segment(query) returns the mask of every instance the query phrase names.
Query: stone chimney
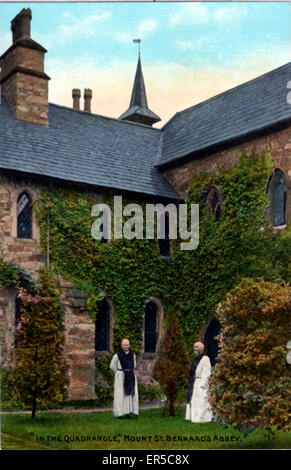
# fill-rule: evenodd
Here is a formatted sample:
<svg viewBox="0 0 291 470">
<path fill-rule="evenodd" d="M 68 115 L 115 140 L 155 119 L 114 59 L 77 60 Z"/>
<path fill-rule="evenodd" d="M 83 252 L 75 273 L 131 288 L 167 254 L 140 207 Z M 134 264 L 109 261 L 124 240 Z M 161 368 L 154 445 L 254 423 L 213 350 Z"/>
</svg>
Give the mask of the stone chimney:
<svg viewBox="0 0 291 470">
<path fill-rule="evenodd" d="M 72 90 L 73 104 L 73 109 L 78 110 L 80 110 L 80 101 L 81 93 L 80 89 L 74 89 Z"/>
<path fill-rule="evenodd" d="M 25 38 L 24 37 L 30 38 L 30 22 L 32 17 L 30 8 L 23 8 L 19 14 L 11 21 L 11 28 L 13 35 L 13 44 L 17 39 L 21 38 Z"/>
<path fill-rule="evenodd" d="M 91 106 L 92 94 L 92 90 L 90 89 L 85 89 L 84 92 L 84 111 L 90 113 L 91 113 Z"/>
<path fill-rule="evenodd" d="M 0 62 L 1 72 L 0 77 L 1 93 L 5 98 L 15 118 L 21 120 L 27 121 L 38 124 L 48 125 L 48 82 L 50 78 L 44 72 L 44 56 L 47 51 L 39 44 L 30 38 L 30 32 L 31 10 L 25 7 L 11 22 L 12 37 L 13 43 L 8 49 L 0 58 Z"/>
</svg>

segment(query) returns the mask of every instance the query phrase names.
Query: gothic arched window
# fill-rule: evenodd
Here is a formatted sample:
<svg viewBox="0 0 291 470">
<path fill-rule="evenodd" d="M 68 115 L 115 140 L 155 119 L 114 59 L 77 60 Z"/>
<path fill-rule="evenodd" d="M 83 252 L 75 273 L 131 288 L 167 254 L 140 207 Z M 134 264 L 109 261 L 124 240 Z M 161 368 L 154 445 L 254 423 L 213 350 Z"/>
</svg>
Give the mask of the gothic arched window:
<svg viewBox="0 0 291 470">
<path fill-rule="evenodd" d="M 98 311 L 96 316 L 95 331 L 95 351 L 110 351 L 110 306 L 105 298 L 98 303 Z"/>
<path fill-rule="evenodd" d="M 159 247 L 159 252 L 160 256 L 166 257 L 170 257 L 171 256 L 170 251 L 170 247 L 169 228 L 169 216 L 166 212 L 165 217 L 165 236 L 162 240 L 162 238 L 158 239 Z"/>
<path fill-rule="evenodd" d="M 157 341 L 157 307 L 156 302 L 150 301 L 145 305 L 144 322 L 144 353 L 156 353 Z"/>
<path fill-rule="evenodd" d="M 21 238 L 30 239 L 32 238 L 32 200 L 29 194 L 25 191 L 18 196 L 17 203 L 17 238 Z"/>
<path fill-rule="evenodd" d="M 268 217 L 273 226 L 278 226 L 285 225 L 286 223 L 286 186 L 283 173 L 280 169 L 276 169 L 273 173 L 269 182 L 267 193 L 269 201 L 268 213 Z"/>
<path fill-rule="evenodd" d="M 218 190 L 215 186 L 210 186 L 210 188 L 207 188 L 206 195 L 206 202 L 214 217 L 214 221 L 216 221 L 220 218 L 221 214 L 221 201 L 220 194 Z"/>
</svg>

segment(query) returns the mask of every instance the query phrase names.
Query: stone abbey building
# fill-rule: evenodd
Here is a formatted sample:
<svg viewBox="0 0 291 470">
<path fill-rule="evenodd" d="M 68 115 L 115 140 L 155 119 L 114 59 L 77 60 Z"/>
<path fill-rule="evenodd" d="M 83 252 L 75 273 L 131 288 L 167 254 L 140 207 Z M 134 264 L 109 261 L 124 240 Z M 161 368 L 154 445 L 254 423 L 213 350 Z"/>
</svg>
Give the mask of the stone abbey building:
<svg viewBox="0 0 291 470">
<path fill-rule="evenodd" d="M 160 119 L 148 106 L 140 58 L 138 62 L 129 108 L 117 119 L 109 118 L 91 113 L 92 90 L 84 90 L 84 110 L 80 109 L 81 90 L 73 89 L 73 108 L 48 103 L 48 87 L 50 78 L 44 70 L 45 48 L 33 40 L 30 33 L 31 12 L 28 8 L 23 10 L 11 21 L 12 45 L 5 51 L 1 51 L 0 161 L 0 257 L 7 262 L 13 262 L 35 276 L 40 266 L 45 266 L 46 260 L 40 249 L 40 233 L 32 208 L 41 191 L 56 187 L 71 187 L 93 192 L 101 202 L 105 196 L 124 195 L 136 201 L 145 199 L 165 204 L 182 202 L 186 196 L 189 181 L 201 170 L 212 171 L 220 165 L 228 166 L 238 161 L 240 150 L 263 154 L 267 143 L 272 144 L 274 164 L 267 189 L 270 201 L 269 216 L 274 227 L 282 230 L 291 219 L 291 104 L 287 98 L 291 75 L 290 62 L 259 77 L 175 114 L 160 130 L 151 126 Z M 85 298 L 68 280 L 61 279 L 65 329 L 65 351 L 69 382 L 68 393 L 70 399 L 95 399 L 95 354 L 112 353 L 114 306 L 106 296 L 99 325 L 92 322 L 85 310 Z M 139 367 L 145 383 L 150 383 L 150 368 L 159 343 L 164 307 L 157 298 L 145 299 L 142 352 Z M 0 293 L 0 335 L 2 364 L 6 366 L 12 363 L 16 318 L 19 313 L 16 289 L 1 288 Z M 220 197 L 219 188 L 210 187 L 207 198 L 219 217 Z M 217 324 L 205 325 L 200 332 L 202 341 L 211 327 L 214 335 Z M 163 256 L 170 256 L 170 247 L 161 243 L 159 252 Z M 96 334 L 99 346 L 96 351 Z"/>
</svg>

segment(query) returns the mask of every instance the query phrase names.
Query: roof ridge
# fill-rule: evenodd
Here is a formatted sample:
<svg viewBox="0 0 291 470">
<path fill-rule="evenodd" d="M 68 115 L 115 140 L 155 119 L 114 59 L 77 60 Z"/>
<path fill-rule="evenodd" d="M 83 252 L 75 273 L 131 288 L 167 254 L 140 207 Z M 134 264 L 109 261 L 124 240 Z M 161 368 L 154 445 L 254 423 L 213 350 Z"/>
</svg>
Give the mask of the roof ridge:
<svg viewBox="0 0 291 470">
<path fill-rule="evenodd" d="M 104 118 L 105 119 L 112 120 L 120 123 L 132 125 L 157 131 L 161 131 L 161 129 L 148 126 L 147 125 L 135 122 L 121 120 L 121 119 L 103 115 L 94 113 L 89 113 L 85 111 L 81 110 L 74 109 L 68 106 L 60 105 L 56 103 L 48 103 L 50 107 L 51 106 L 52 106 L 65 109 L 74 112 L 76 112 L 84 114 L 88 116 Z"/>
<path fill-rule="evenodd" d="M 170 122 L 174 120 L 177 116 L 192 110 L 206 104 L 207 103 L 213 101 L 223 95 L 233 92 L 239 88 L 240 88 L 252 82 L 254 82 L 264 78 L 265 77 L 272 74 L 280 69 L 284 68 L 291 65 L 291 61 L 284 64 L 282 65 L 265 73 L 236 86 L 218 94 L 206 99 L 206 100 L 202 101 L 180 111 L 175 113 L 173 117 L 168 120 L 161 129 L 163 130 L 168 126 Z"/>
</svg>

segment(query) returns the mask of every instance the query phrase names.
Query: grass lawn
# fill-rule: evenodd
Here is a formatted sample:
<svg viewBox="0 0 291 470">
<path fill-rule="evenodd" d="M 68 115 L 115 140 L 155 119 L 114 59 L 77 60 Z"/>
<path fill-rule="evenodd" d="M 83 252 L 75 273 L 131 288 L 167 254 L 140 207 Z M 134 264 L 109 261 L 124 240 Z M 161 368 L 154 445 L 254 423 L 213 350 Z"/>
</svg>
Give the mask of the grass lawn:
<svg viewBox="0 0 291 470">
<path fill-rule="evenodd" d="M 190 423 L 184 419 L 184 408 L 179 408 L 175 417 L 163 416 L 162 409 L 141 410 L 138 418 L 134 417 L 130 420 L 125 418 L 119 419 L 114 418 L 111 412 L 69 413 L 38 413 L 33 421 L 28 414 L 20 414 L 2 415 L 2 449 L 49 449 L 53 450 L 62 449 L 71 449 L 75 450 L 84 449 L 203 449 L 252 449 L 291 448 L 291 432 L 277 431 L 271 439 L 265 436 L 262 430 L 257 429 L 246 436 L 237 430 L 214 423 Z"/>
</svg>

